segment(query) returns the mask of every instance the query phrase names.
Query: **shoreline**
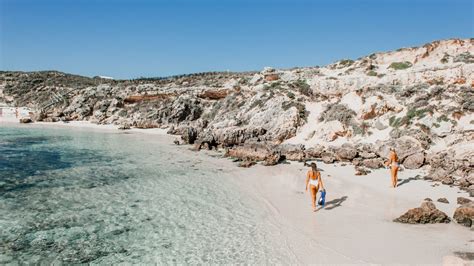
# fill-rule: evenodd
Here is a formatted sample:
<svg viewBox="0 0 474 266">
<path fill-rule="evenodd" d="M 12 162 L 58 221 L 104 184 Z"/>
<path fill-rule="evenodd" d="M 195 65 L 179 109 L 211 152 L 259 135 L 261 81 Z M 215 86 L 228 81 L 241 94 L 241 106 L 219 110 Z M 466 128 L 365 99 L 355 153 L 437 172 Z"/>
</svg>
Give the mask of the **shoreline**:
<svg viewBox="0 0 474 266">
<path fill-rule="evenodd" d="M 454 256 L 454 252 L 471 252 L 473 238 L 468 233 L 469 229 L 455 223 L 443 224 L 411 225 L 395 223 L 391 221 L 411 208 L 417 207 L 426 196 L 432 198 L 437 208 L 451 217 L 456 207 L 456 196 L 468 197 L 468 193 L 460 190 L 456 187 L 442 186 L 431 187 L 435 183 L 422 180 L 409 180 L 424 170 L 406 170 L 399 173 L 402 185 L 395 189 L 389 188 L 389 173 L 383 169 L 378 169 L 365 176 L 354 176 L 353 165 L 329 164 L 318 162 L 328 194 L 326 207 L 314 213 L 311 211 L 309 197 L 304 191 L 304 180 L 307 169 L 300 163 L 293 162 L 267 167 L 259 164 L 250 168 L 240 168 L 236 166 L 232 172 L 235 177 L 233 184 L 266 208 L 265 221 L 282 237 L 300 263 L 415 263 L 460 264 L 468 262 Z M 68 123 L 54 123 L 42 122 L 24 126 L 70 128 L 88 130 L 100 130 L 106 132 L 120 132 L 143 133 L 154 135 L 168 136 L 165 129 L 135 129 L 120 131 L 113 125 L 99 125 L 88 122 L 73 121 Z M 447 197 L 449 204 L 435 202 L 439 197 Z M 0 124 L 20 124 L 12 121 L 4 121 L 0 120 Z M 217 153 L 204 151 L 206 157 Z"/>
</svg>

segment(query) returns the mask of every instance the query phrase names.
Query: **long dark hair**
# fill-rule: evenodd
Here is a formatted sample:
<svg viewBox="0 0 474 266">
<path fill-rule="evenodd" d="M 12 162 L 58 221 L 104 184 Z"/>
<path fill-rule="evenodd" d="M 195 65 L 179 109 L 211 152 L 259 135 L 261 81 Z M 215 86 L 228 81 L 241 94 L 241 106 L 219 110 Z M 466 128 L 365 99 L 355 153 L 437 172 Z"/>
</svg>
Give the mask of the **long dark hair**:
<svg viewBox="0 0 474 266">
<path fill-rule="evenodd" d="M 316 163 L 312 162 L 310 165 L 311 168 L 313 172 L 317 172 L 318 171 Z"/>
</svg>

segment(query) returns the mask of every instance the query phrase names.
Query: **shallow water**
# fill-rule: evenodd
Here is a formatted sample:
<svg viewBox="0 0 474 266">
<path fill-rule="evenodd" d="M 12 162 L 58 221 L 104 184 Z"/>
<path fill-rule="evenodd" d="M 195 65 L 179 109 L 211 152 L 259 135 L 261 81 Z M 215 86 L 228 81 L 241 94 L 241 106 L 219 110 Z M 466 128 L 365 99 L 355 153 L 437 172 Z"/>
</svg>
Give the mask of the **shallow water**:
<svg viewBox="0 0 474 266">
<path fill-rule="evenodd" d="M 294 257 L 264 221 L 267 214 L 250 197 L 233 185 L 232 167 L 221 159 L 211 158 L 188 151 L 188 147 L 171 145 L 168 137 L 136 133 L 126 134 L 119 132 L 96 132 L 89 130 L 1 126 L 0 131 L 0 263 L 82 263 L 213 263 L 295 263 Z"/>
</svg>

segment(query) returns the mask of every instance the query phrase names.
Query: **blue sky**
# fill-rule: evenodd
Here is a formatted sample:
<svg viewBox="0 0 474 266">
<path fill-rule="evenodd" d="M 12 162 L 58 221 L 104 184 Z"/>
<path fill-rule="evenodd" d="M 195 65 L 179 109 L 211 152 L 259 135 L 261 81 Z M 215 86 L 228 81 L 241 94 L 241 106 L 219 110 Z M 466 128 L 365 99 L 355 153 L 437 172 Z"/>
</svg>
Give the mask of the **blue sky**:
<svg viewBox="0 0 474 266">
<path fill-rule="evenodd" d="M 437 39 L 473 37 L 473 0 L 361 0 L 357 1 L 261 0 L 202 0 L 153 1 L 139 0 L 96 1 L 90 0 L 0 0 L 0 70 L 56 70 L 89 76 L 104 75 L 120 78 L 147 77 L 206 71 L 229 70 L 233 71 L 260 70 L 265 66 L 284 67 L 324 65 L 343 58 L 355 58 L 375 52 L 420 45 Z"/>
</svg>

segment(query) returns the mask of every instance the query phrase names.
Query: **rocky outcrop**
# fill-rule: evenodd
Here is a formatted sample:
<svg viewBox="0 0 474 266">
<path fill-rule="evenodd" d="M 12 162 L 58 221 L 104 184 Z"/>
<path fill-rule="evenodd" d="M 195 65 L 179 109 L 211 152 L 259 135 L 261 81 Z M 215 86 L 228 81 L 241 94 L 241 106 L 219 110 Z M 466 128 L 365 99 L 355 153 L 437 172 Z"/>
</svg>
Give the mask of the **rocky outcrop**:
<svg viewBox="0 0 474 266">
<path fill-rule="evenodd" d="M 20 118 L 19 121 L 21 123 L 32 123 L 33 122 L 31 118 Z"/>
<path fill-rule="evenodd" d="M 302 145 L 282 144 L 284 145 L 281 145 L 277 148 L 280 154 L 280 155 L 284 157 L 284 159 L 294 161 L 299 161 L 301 162 L 305 160 L 306 156 L 305 150 L 305 146 L 303 145 Z"/>
<path fill-rule="evenodd" d="M 350 161 L 356 157 L 358 153 L 356 148 L 350 144 L 343 144 L 340 148 L 336 149 L 335 153 L 336 157 L 339 161 Z"/>
<path fill-rule="evenodd" d="M 195 150 L 223 148 L 241 160 L 248 158 L 270 165 L 286 160 L 302 161 L 319 158 L 327 163 L 339 162 L 350 163 L 364 169 L 382 168 L 390 147 L 396 148 L 401 164 L 408 169 L 426 168 L 429 172 L 426 178 L 459 187 L 474 195 L 474 113 L 474 94 L 471 87 L 474 82 L 474 66 L 472 62 L 474 43 L 473 39 L 437 41 L 426 46 L 364 56 L 356 60 L 342 60 L 328 66 L 299 68 L 282 70 L 267 68 L 260 72 L 218 72 L 198 73 L 168 77 L 127 80 L 96 79 L 52 71 L 30 72 L 0 71 L 0 101 L 13 106 L 26 106 L 37 111 L 32 117 L 34 121 L 59 121 L 84 120 L 99 124 L 127 125 L 140 128 L 169 128 L 168 133 L 182 136 L 183 143 L 194 145 Z"/>
<path fill-rule="evenodd" d="M 194 144 L 198 136 L 197 130 L 196 129 L 191 127 L 188 127 L 181 131 L 181 137 L 184 142 L 185 143 L 190 144 Z"/>
<path fill-rule="evenodd" d="M 460 205 L 465 204 L 467 204 L 472 202 L 473 201 L 467 198 L 462 197 L 458 197 L 457 200 L 457 204 L 462 204 Z"/>
<path fill-rule="evenodd" d="M 371 159 L 367 159 L 361 160 L 360 164 L 365 167 L 373 169 L 376 169 L 384 167 L 384 163 L 382 159 L 380 158 L 373 158 Z"/>
<path fill-rule="evenodd" d="M 448 223 L 452 220 L 443 212 L 437 209 L 433 202 L 429 201 L 424 201 L 420 207 L 411 209 L 399 217 L 393 220 L 394 222 L 414 224 L 440 223 Z"/>
<path fill-rule="evenodd" d="M 420 152 L 407 156 L 403 162 L 403 165 L 408 169 L 417 169 L 423 166 L 425 160 L 425 156 L 423 152 Z"/>
<path fill-rule="evenodd" d="M 443 203 L 449 204 L 449 201 L 445 198 L 440 198 L 436 201 Z"/>
<path fill-rule="evenodd" d="M 463 225 L 467 227 L 472 227 L 474 223 L 474 202 L 468 202 L 457 208 L 454 213 L 453 218 L 457 223 Z"/>
</svg>

